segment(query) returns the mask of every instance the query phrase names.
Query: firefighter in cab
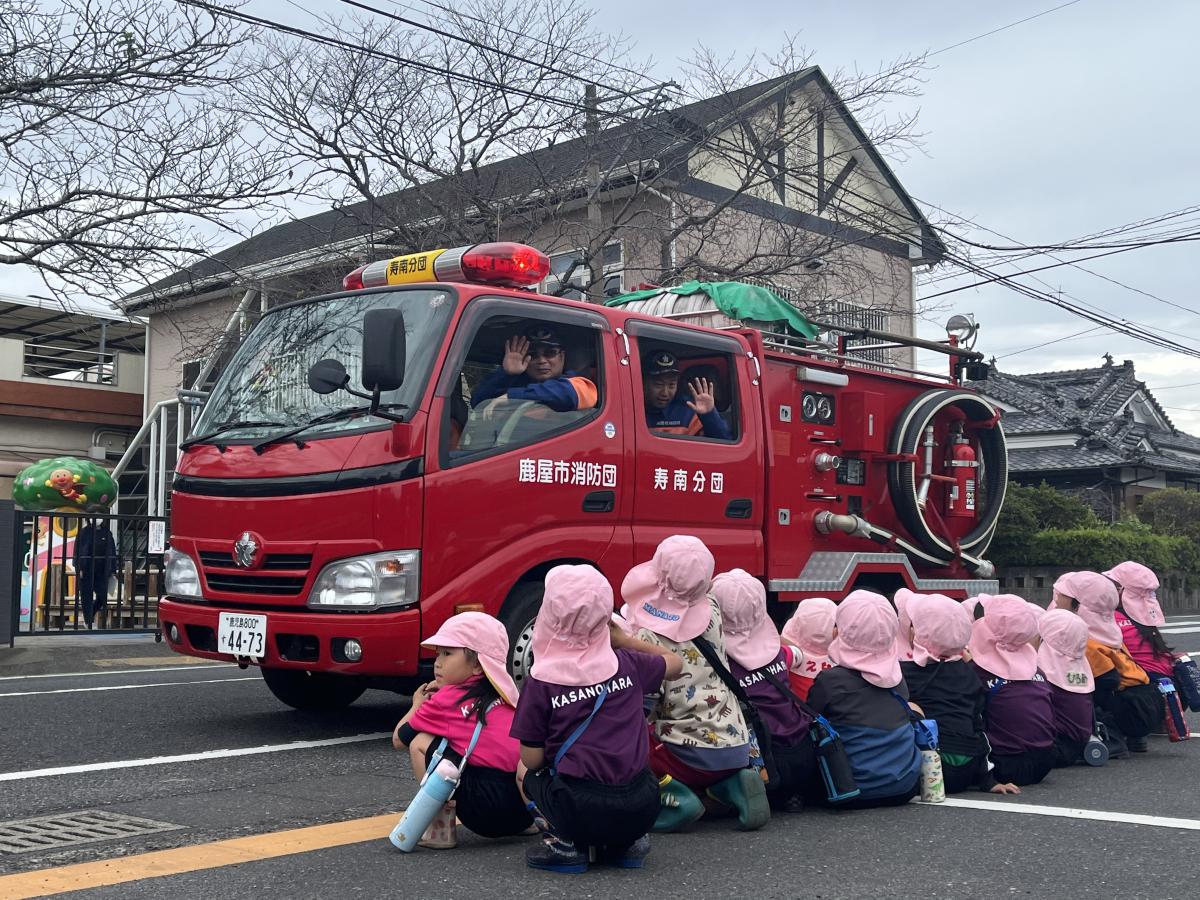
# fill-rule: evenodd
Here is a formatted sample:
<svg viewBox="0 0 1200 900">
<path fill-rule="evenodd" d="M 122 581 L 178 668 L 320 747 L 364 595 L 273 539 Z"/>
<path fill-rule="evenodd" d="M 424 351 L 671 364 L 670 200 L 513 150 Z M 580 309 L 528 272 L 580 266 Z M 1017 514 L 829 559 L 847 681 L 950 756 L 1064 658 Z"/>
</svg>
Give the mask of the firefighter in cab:
<svg viewBox="0 0 1200 900">
<path fill-rule="evenodd" d="M 557 412 L 595 408 L 598 394 L 595 384 L 586 378 L 565 370 L 566 355 L 564 347 L 555 330 L 538 323 L 521 334 L 512 336 L 505 342 L 505 352 L 500 366 L 479 384 L 471 398 L 472 408 L 500 396 L 515 401 L 535 401 Z"/>
<path fill-rule="evenodd" d="M 662 349 L 647 354 L 642 361 L 647 424 L 650 430 L 662 434 L 699 435 L 710 438 L 729 440 L 732 436 L 729 427 L 716 408 L 713 383 L 704 378 L 696 378 L 687 386 L 692 400 L 679 392 L 680 372 L 675 355 Z"/>
</svg>

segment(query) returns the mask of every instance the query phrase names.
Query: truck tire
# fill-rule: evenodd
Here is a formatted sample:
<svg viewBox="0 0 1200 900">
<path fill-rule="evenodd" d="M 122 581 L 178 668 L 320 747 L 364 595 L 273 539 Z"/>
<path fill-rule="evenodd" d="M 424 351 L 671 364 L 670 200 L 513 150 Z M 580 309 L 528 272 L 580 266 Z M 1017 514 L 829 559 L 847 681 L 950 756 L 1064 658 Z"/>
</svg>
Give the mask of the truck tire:
<svg viewBox="0 0 1200 900">
<path fill-rule="evenodd" d="M 532 636 L 534 622 L 541 604 L 545 585 L 538 581 L 517 584 L 502 608 L 500 618 L 507 630 L 510 644 L 508 668 L 518 686 L 529 673 L 532 662 Z"/>
<path fill-rule="evenodd" d="M 262 667 L 261 674 L 267 686 L 274 696 L 285 704 L 298 710 L 315 711 L 329 711 L 341 709 L 351 705 L 366 689 L 356 677 L 289 669 Z"/>
</svg>

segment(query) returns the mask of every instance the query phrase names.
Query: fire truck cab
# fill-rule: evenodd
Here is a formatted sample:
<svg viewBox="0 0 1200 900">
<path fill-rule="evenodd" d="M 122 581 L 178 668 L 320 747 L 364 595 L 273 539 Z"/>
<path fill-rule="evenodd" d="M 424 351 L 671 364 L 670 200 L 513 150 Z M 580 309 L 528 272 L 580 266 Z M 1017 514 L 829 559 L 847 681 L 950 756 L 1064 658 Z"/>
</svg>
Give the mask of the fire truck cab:
<svg viewBox="0 0 1200 900">
<path fill-rule="evenodd" d="M 177 467 L 161 626 L 172 647 L 180 653 L 257 665 L 274 695 L 295 708 L 337 708 L 373 686 L 405 691 L 417 683 L 431 656 L 419 643 L 455 612 L 479 609 L 502 618 L 510 633 L 513 674 L 521 678 L 530 664 L 530 637 L 546 571 L 561 562 L 594 564 L 618 590 L 625 573 L 673 533 L 695 534 L 712 549 L 719 571 L 739 566 L 764 580 L 779 615 L 804 596 L 841 597 L 859 585 L 890 592 L 901 586 L 962 597 L 996 589 L 986 553 L 1008 478 L 998 411 L 959 382 L 980 356 L 963 348 L 875 334 L 879 347 L 917 343 L 948 355 L 945 376 L 927 376 L 854 355 L 847 343 L 872 334 L 848 331 L 822 343 L 764 323 L 750 328 L 707 303 L 668 292 L 620 306 L 598 306 L 529 292 L 547 274 L 548 258 L 523 245 L 495 244 L 405 256 L 364 267 L 346 278 L 347 290 L 270 309 L 245 340 L 210 395 Z M 728 437 L 654 429 L 643 386 L 643 361 L 665 352 L 675 360 L 681 393 L 697 377 L 708 379 Z M 573 407 L 510 396 L 507 386 L 527 379 L 497 376 L 510 339 L 548 328 L 561 350 L 562 375 L 580 387 Z"/>
</svg>

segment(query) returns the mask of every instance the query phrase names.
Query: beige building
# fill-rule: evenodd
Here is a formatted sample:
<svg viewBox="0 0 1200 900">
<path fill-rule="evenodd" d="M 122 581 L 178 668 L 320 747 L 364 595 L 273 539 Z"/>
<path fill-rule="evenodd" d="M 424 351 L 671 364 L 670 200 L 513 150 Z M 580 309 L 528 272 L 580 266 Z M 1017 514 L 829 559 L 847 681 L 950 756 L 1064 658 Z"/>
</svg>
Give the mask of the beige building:
<svg viewBox="0 0 1200 900">
<path fill-rule="evenodd" d="M 564 141 L 527 156 L 497 161 L 457 180 L 422 184 L 373 202 L 346 206 L 276 226 L 124 300 L 125 310 L 148 318 L 147 401 L 150 406 L 193 384 L 207 366 L 218 370 L 236 342 L 268 307 L 303 296 L 340 289 L 341 277 L 361 263 L 415 250 L 500 239 L 521 240 L 549 253 L 553 271 L 542 288 L 546 293 L 614 296 L 646 284 L 671 284 L 689 278 L 741 278 L 774 285 L 813 318 L 913 334 L 915 268 L 937 263 L 945 247 L 820 70 L 815 67 L 602 131 L 595 140 Z M 604 160 L 594 191 L 589 190 L 589 162 Z"/>
<path fill-rule="evenodd" d="M 145 323 L 98 310 L 81 311 L 50 302 L 0 295 L 0 499 L 11 498 L 14 475 L 32 462 L 52 456 L 77 456 L 111 465 L 120 458 L 143 419 Z"/>
</svg>

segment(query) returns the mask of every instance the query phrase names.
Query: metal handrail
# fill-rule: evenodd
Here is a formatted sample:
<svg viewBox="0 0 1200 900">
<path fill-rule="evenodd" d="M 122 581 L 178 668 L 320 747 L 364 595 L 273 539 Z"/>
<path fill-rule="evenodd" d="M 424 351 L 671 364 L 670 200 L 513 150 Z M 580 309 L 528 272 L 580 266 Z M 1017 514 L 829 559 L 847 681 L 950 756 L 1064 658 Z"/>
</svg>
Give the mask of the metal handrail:
<svg viewBox="0 0 1200 900">
<path fill-rule="evenodd" d="M 179 406 L 179 399 L 170 399 L 157 402 L 148 415 L 138 431 L 130 441 L 123 455 L 114 468 L 111 474 L 114 482 L 123 475 L 138 452 L 140 446 L 149 434 L 164 409 Z"/>
</svg>

